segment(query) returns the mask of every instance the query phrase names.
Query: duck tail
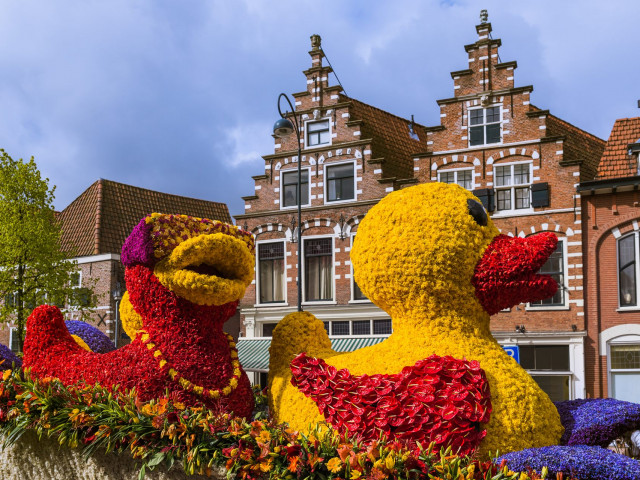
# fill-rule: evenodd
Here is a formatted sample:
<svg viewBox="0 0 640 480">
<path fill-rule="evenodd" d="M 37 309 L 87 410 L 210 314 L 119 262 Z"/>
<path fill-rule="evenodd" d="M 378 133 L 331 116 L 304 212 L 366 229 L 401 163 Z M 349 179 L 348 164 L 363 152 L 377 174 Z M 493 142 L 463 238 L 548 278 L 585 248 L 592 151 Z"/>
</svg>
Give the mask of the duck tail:
<svg viewBox="0 0 640 480">
<path fill-rule="evenodd" d="M 270 377 L 274 375 L 290 375 L 289 367 L 292 360 L 299 354 L 304 352 L 311 356 L 322 357 L 335 353 L 331 347 L 331 343 L 322 321 L 309 312 L 294 312 L 284 317 L 274 329 L 270 350 L 270 362 L 269 367 Z"/>
<path fill-rule="evenodd" d="M 64 322 L 63 316 L 58 307 L 50 305 L 42 305 L 35 308 L 27 320 L 24 347 L 23 367 L 46 368 L 47 360 L 54 350 L 56 355 L 72 354 L 82 350 L 70 334 Z"/>
</svg>

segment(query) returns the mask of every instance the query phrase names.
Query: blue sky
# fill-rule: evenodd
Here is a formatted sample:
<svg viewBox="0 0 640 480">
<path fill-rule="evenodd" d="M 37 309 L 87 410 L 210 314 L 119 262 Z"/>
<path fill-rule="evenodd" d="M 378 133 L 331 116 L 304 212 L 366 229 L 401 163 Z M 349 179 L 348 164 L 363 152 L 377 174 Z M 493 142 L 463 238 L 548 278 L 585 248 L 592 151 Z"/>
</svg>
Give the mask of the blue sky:
<svg viewBox="0 0 640 480">
<path fill-rule="evenodd" d="M 480 9 L 488 9 L 494 38 L 502 38 L 501 61 L 517 60 L 516 86 L 533 85 L 532 103 L 606 140 L 616 118 L 640 116 L 640 68 L 639 51 L 640 3 L 636 0 L 442 1 L 410 0 L 326 1 L 174 0 L 4 0 L 0 5 L 0 144 L 13 158 L 34 156 L 41 170 L 57 188 L 55 207 L 62 209 L 99 177 L 165 192 L 228 203 L 232 215 L 243 213 L 242 196 L 254 194 L 252 176 L 265 172 L 261 155 L 273 153 L 272 126 L 277 117 L 276 101 L 280 92 L 292 93 L 306 89 L 302 71 L 310 66 L 310 34 L 321 34 L 324 49 L 349 96 L 427 125 L 440 124 L 436 99 L 454 96 L 450 72 L 468 67 L 464 45 L 475 41 Z"/>
</svg>

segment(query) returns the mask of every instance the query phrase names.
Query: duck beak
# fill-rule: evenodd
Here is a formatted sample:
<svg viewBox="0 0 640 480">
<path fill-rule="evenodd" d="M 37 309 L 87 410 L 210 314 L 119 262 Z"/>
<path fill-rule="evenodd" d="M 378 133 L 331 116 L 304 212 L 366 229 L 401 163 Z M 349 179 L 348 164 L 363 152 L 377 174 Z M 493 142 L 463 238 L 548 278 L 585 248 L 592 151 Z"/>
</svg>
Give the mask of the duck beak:
<svg viewBox="0 0 640 480">
<path fill-rule="evenodd" d="M 476 266 L 472 282 L 475 288 L 476 295 L 486 312 L 492 315 L 503 309 L 511 307 L 520 303 L 539 301 L 554 295 L 558 287 L 554 279 L 550 276 L 536 273 L 545 263 L 556 248 L 558 240 L 554 233 L 545 232 L 523 238 L 500 235 L 495 237 Z"/>
</svg>

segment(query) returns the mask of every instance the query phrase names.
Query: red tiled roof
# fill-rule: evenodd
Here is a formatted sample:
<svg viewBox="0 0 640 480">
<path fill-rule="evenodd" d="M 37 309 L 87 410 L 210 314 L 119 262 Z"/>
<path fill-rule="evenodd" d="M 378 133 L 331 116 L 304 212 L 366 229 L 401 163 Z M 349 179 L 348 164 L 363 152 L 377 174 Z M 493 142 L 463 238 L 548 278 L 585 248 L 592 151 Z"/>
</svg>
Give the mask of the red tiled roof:
<svg viewBox="0 0 640 480">
<path fill-rule="evenodd" d="M 639 142 L 640 140 L 640 117 L 634 118 L 626 118 L 616 120 L 607 143 L 598 168 L 597 179 L 617 178 L 637 175 L 638 167 L 637 160 L 628 154 L 628 145 Z"/>
<path fill-rule="evenodd" d="M 427 150 L 427 128 L 414 122 L 413 129 L 420 140 L 413 139 L 410 135 L 409 126 L 411 121 L 346 96 L 340 95 L 342 101 L 351 102 L 350 121 L 362 120 L 360 138 L 372 138 L 372 158 L 383 158 L 384 160 L 381 166 L 384 178 L 408 179 L 413 177 L 413 162 L 412 155 L 418 152 L 423 152 Z"/>
<path fill-rule="evenodd" d="M 146 215 L 153 212 L 173 214 L 184 214 L 232 223 L 227 204 L 163 193 L 107 180 L 100 179 L 88 188 L 59 214 L 58 218 L 62 223 L 62 244 L 64 250 L 75 256 L 84 256 L 108 253 L 115 253 L 119 254 L 123 243 L 137 223 Z"/>
</svg>

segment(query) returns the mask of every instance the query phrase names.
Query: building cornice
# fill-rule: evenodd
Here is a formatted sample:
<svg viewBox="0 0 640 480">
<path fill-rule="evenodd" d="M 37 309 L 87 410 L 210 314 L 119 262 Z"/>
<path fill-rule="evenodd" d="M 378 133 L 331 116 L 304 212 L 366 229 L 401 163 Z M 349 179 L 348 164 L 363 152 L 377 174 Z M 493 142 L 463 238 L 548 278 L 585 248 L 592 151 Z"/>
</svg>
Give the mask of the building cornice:
<svg viewBox="0 0 640 480">
<path fill-rule="evenodd" d="M 74 261 L 80 264 L 91 263 L 105 261 L 117 261 L 119 262 L 121 258 L 120 254 L 109 253 L 105 254 L 99 254 L 95 255 L 74 257 L 69 260 Z"/>
<path fill-rule="evenodd" d="M 525 93 L 529 93 L 533 91 L 533 85 L 528 85 L 530 86 L 516 87 L 507 89 L 488 91 L 477 92 L 477 93 L 466 95 L 437 100 L 438 105 L 442 105 L 456 103 L 469 100 L 477 99 L 484 95 L 499 96 L 516 94 Z"/>
<path fill-rule="evenodd" d="M 371 137 L 366 139 L 354 140 L 356 141 L 334 143 L 329 146 L 325 145 L 319 148 L 302 150 L 302 154 L 315 154 L 324 152 L 338 148 L 352 147 L 370 144 L 372 141 Z M 295 149 L 262 156 L 263 160 L 269 160 L 282 158 L 290 156 L 297 156 L 298 151 Z"/>
<path fill-rule="evenodd" d="M 354 207 L 375 205 L 382 199 L 380 198 L 375 199 L 341 203 L 341 204 L 333 206 L 328 205 L 324 205 L 309 207 L 302 207 L 302 213 L 309 212 L 337 210 Z M 258 212 L 241 214 L 233 216 L 236 220 L 270 216 L 277 216 L 281 215 L 289 217 L 292 213 L 292 210 L 272 210 L 268 211 L 264 210 Z"/>
</svg>

